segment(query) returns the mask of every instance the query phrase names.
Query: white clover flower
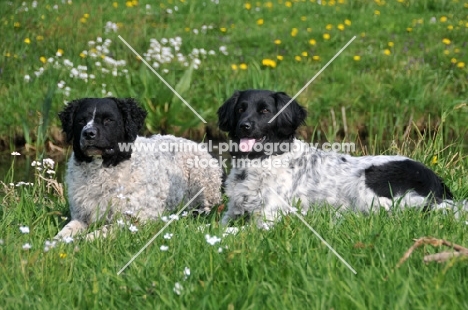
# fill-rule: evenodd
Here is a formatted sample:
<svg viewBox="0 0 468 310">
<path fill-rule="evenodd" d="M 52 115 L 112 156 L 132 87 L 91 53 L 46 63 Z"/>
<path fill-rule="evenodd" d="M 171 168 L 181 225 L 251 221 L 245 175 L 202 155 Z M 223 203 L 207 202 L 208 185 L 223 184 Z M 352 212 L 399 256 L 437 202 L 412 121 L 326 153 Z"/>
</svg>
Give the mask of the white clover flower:
<svg viewBox="0 0 468 310">
<path fill-rule="evenodd" d="M 68 243 L 72 243 L 74 240 L 72 237 L 68 236 L 64 238 L 63 237 L 62 241 L 68 244 Z"/>
<path fill-rule="evenodd" d="M 197 35 L 199 34 L 199 30 L 195 28 L 194 30 L 193 28 L 193 33 Z"/>
<path fill-rule="evenodd" d="M 73 67 L 73 62 L 69 61 L 71 60 L 65 59 L 63 62 L 64 65 L 69 67 Z"/>
<path fill-rule="evenodd" d="M 15 151 L 10 154 L 13 156 L 18 156 L 22 155 L 18 152 Z"/>
<path fill-rule="evenodd" d="M 211 245 L 215 245 L 217 243 L 221 241 L 221 238 L 215 236 L 211 236 L 208 234 L 204 236 L 206 237 L 205 238 L 207 242 Z"/>
<path fill-rule="evenodd" d="M 166 74 L 170 71 L 168 69 L 164 69 L 162 70 L 164 74 L 165 72 Z"/>
<path fill-rule="evenodd" d="M 161 219 L 163 222 L 168 222 L 169 220 L 170 219 L 166 216 L 162 216 Z"/>
<path fill-rule="evenodd" d="M 218 249 L 218 253 L 222 253 L 223 251 L 223 250 L 220 246 Z"/>
<path fill-rule="evenodd" d="M 47 59 L 47 62 L 52 63 L 54 62 L 54 58 L 52 57 L 51 57 Z"/>
<path fill-rule="evenodd" d="M 129 230 L 133 233 L 134 233 L 138 231 L 138 228 L 132 224 L 129 226 Z"/>
<path fill-rule="evenodd" d="M 189 268 L 187 267 L 185 267 L 184 270 L 184 280 L 186 280 L 191 274 L 191 272 Z"/>
<path fill-rule="evenodd" d="M 226 46 L 220 46 L 219 49 L 219 51 L 225 55 L 228 55 L 227 48 Z"/>
<path fill-rule="evenodd" d="M 151 5 L 150 4 L 146 4 L 145 8 L 147 9 L 145 10 L 150 10 L 151 9 Z"/>
<path fill-rule="evenodd" d="M 29 234 L 30 231 L 28 226 L 20 226 L 19 228 L 22 233 L 25 234 Z"/>
<path fill-rule="evenodd" d="M 53 169 L 55 165 L 55 161 L 54 160 L 50 158 L 45 158 L 47 159 L 43 159 L 44 168 L 45 167 Z"/>
<path fill-rule="evenodd" d="M 173 289 L 174 293 L 178 294 L 176 295 L 181 295 L 181 294 L 183 290 L 183 289 L 182 285 L 178 282 L 176 282 L 174 287 Z"/>
<path fill-rule="evenodd" d="M 32 248 L 32 245 L 29 243 L 27 243 L 22 246 L 23 250 L 28 250 Z"/>
<path fill-rule="evenodd" d="M 121 219 L 118 219 L 117 221 L 117 225 L 121 226 L 121 227 L 125 226 L 125 222 Z"/>
<path fill-rule="evenodd" d="M 188 212 L 187 211 L 183 211 L 181 214 L 182 217 L 187 217 L 188 216 Z"/>
<path fill-rule="evenodd" d="M 160 248 L 161 251 L 166 251 L 170 248 L 169 247 L 165 245 L 161 245 Z"/>
<path fill-rule="evenodd" d="M 28 82 L 30 81 L 30 76 L 29 75 L 25 75 L 24 78 L 25 81 Z"/>
<path fill-rule="evenodd" d="M 102 43 L 102 38 L 101 37 L 97 37 L 96 41 L 99 43 Z"/>
<path fill-rule="evenodd" d="M 172 14 L 173 12 L 173 10 L 172 9 L 168 9 L 165 11 L 169 14 Z"/>
<path fill-rule="evenodd" d="M 173 234 L 171 233 L 167 233 L 163 236 L 165 237 L 163 238 L 168 240 L 172 238 L 173 236 Z"/>
<path fill-rule="evenodd" d="M 65 82 L 64 81 L 60 81 L 57 85 L 57 87 L 61 89 L 65 86 Z"/>
</svg>

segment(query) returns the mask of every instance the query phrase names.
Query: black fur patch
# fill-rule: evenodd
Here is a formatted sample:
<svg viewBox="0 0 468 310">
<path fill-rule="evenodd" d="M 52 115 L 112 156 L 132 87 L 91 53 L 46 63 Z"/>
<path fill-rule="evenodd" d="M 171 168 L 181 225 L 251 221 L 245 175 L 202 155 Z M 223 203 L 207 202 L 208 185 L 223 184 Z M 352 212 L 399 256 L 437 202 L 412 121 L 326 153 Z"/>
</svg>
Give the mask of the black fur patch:
<svg viewBox="0 0 468 310">
<path fill-rule="evenodd" d="M 401 161 L 393 161 L 377 166 L 371 166 L 365 170 L 365 184 L 379 196 L 392 199 L 394 196 L 403 195 L 409 191 L 414 191 L 421 196 L 426 197 L 431 195 L 438 203 L 444 199 L 452 199 L 453 196 L 449 189 L 437 175 L 431 170 L 422 164 L 412 160 L 405 160 Z"/>
</svg>

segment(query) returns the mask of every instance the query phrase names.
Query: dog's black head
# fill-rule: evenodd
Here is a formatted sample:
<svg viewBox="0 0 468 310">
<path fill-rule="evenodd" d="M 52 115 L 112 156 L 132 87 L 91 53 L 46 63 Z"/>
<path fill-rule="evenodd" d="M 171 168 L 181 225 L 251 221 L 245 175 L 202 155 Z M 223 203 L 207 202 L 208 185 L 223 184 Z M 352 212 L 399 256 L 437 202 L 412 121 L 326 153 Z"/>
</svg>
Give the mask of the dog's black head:
<svg viewBox="0 0 468 310">
<path fill-rule="evenodd" d="M 67 142 L 71 143 L 73 140 L 73 148 L 75 159 L 79 162 L 91 162 L 94 155 L 102 157 L 104 166 L 117 165 L 118 163 L 131 157 L 131 149 L 120 151 L 118 143 L 126 143 L 134 142 L 140 129 L 142 128 L 147 113 L 138 104 L 134 99 L 129 98 L 125 99 L 111 98 L 85 98 L 72 101 L 67 106 L 59 115 L 62 125 L 63 130 L 66 134 Z"/>
<path fill-rule="evenodd" d="M 306 116 L 306 110 L 295 101 L 283 92 L 275 92 L 267 90 L 248 90 L 244 91 L 236 91 L 233 96 L 226 101 L 218 110 L 218 125 L 221 130 L 229 133 L 229 137 L 237 143 L 239 143 L 239 153 L 243 155 L 248 154 L 251 158 L 264 156 L 267 143 L 270 145 L 275 144 L 292 142 L 297 128 L 304 123 Z M 273 120 L 271 119 L 284 107 L 286 108 Z M 279 149 L 269 154 L 279 154 L 283 152 Z M 261 148 L 253 147 L 262 143 L 265 147 Z M 238 153 L 231 150 L 231 155 Z M 255 151 L 255 149 L 261 149 L 264 151 Z"/>
</svg>

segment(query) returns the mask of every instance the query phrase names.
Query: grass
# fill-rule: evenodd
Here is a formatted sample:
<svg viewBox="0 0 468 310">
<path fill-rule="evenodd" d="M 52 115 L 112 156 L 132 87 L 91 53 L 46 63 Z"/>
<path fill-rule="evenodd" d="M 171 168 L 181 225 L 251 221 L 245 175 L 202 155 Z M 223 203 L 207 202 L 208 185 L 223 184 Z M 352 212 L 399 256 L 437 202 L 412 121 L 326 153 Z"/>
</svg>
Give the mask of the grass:
<svg viewBox="0 0 468 310">
<path fill-rule="evenodd" d="M 371 215 L 349 214 L 337 219 L 326 207 L 308 214 L 305 219 L 358 271 L 355 276 L 295 217 L 286 217 L 269 231 L 247 226 L 236 235 L 224 236 L 215 211 L 207 217 L 184 217 L 170 225 L 166 232 L 175 234 L 170 240 L 160 237 L 120 275 L 116 273 L 164 225 L 163 221 L 137 226 L 137 233 L 123 227 L 113 239 L 59 244 L 45 252 L 45 241 L 51 239 L 67 220 L 68 208 L 61 183 L 64 163 L 58 161 L 55 176 L 34 169 L 29 156 L 44 158 L 62 142 L 57 114 L 72 98 L 109 96 L 136 97 L 149 112 L 144 134 L 171 133 L 197 139 L 216 131 L 216 110 L 236 89 L 261 88 L 284 91 L 292 96 L 356 34 L 356 40 L 297 98 L 308 110 L 307 126 L 300 131 L 305 140 L 323 141 L 345 140 L 358 142 L 360 153 L 404 154 L 421 161 L 432 168 L 443 178 L 459 199 L 468 197 L 468 162 L 466 151 L 468 113 L 467 100 L 468 76 L 468 2 L 424 0 L 378 1 L 321 1 L 322 5 L 306 1 L 184 1 L 168 0 L 158 3 L 143 1 L 45 1 L 35 5 L 1 1 L 0 27 L 4 43 L 0 43 L 0 109 L 0 147 L 10 152 L 18 150 L 24 155 L 2 157 L 3 190 L 0 195 L 0 277 L 1 309 L 30 308 L 165 308 L 252 309 L 263 308 L 394 309 L 420 308 L 467 309 L 467 260 L 455 260 L 442 264 L 422 264 L 423 253 L 437 251 L 429 247 L 418 251 L 398 270 L 394 266 L 416 237 L 433 236 L 467 246 L 465 218 L 457 221 L 453 216 L 409 210 Z M 187 59 L 159 60 L 157 71 L 208 121 L 205 126 L 172 93 L 119 39 L 119 34 L 141 54 L 152 52 L 151 41 L 181 37 L 180 53 Z M 106 57 L 126 62 L 112 74 L 113 66 L 106 64 Z M 213 246 L 207 243 L 205 234 L 221 237 L 221 242 Z M 114 22 L 119 30 L 106 32 L 107 21 Z M 207 50 L 206 56 L 194 53 L 194 48 Z M 183 287 L 179 295 L 173 291 L 177 282 Z M 22 226 L 30 227 L 28 235 L 19 231 Z M 184 267 L 190 268 L 190 275 L 184 280 Z M 35 184 L 16 186 L 21 180 Z M 160 251 L 160 245 L 168 245 L 168 251 Z M 28 251 L 22 248 L 27 242 L 32 246 Z M 189 55 L 200 60 L 198 66 Z M 204 232 L 198 230 L 210 224 Z"/>
</svg>

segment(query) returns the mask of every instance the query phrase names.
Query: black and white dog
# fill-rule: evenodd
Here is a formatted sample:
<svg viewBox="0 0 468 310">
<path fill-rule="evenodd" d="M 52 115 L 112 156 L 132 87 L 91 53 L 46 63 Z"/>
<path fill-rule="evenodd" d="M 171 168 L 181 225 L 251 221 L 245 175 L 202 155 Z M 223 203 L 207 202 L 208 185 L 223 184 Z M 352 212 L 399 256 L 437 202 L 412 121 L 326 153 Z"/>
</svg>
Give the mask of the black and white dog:
<svg viewBox="0 0 468 310">
<path fill-rule="evenodd" d="M 292 99 L 284 93 L 265 90 L 247 90 L 235 92 L 218 110 L 218 125 L 221 130 L 229 133 L 230 138 L 238 148 L 230 150 L 233 157 L 233 167 L 225 183 L 226 193 L 229 199 L 226 212 L 222 220 L 223 224 L 227 224 L 230 220 L 245 214 L 254 216 L 261 226 L 267 221 L 274 221 L 280 214 L 290 211 L 292 206 L 300 202 L 303 212 L 311 207 L 324 204 L 347 210 L 369 212 L 380 207 L 389 210 L 394 207 L 447 208 L 453 205 L 453 196 L 449 189 L 435 173 L 420 163 L 404 156 L 368 156 L 356 157 L 317 149 L 295 138 L 296 129 L 305 122 L 306 110 L 293 100 L 282 113 L 270 123 L 271 118 Z"/>
<path fill-rule="evenodd" d="M 68 142 L 73 142 L 73 153 L 68 162 L 66 182 L 72 220 L 57 234 L 56 239 L 71 237 L 83 232 L 91 224 L 99 220 L 112 221 L 115 216 L 129 215 L 141 221 L 145 221 L 158 218 L 164 211 L 173 211 L 203 189 L 200 195 L 196 197 L 188 209 L 199 208 L 205 211 L 220 203 L 221 168 L 213 164 L 201 170 L 191 164 L 195 158 L 202 160 L 213 160 L 212 156 L 195 142 L 169 135 L 156 135 L 148 138 L 136 136 L 144 124 L 146 113 L 133 98 L 84 98 L 70 102 L 59 115 Z M 89 234 L 86 239 L 92 239 L 99 234 Z M 102 236 L 106 232 L 102 228 Z"/>
</svg>

